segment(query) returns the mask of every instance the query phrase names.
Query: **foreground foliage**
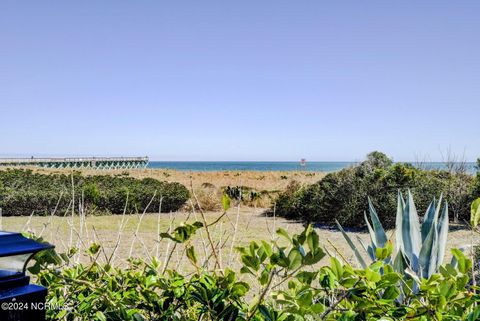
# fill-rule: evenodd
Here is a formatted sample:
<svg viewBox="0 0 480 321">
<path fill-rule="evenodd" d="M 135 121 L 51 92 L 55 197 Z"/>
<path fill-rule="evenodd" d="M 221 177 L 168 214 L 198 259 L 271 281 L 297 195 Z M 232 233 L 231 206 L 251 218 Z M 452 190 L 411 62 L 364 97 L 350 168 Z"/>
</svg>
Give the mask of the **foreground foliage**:
<svg viewBox="0 0 480 321">
<path fill-rule="evenodd" d="M 70 310 L 48 311 L 49 320 L 202 320 L 283 321 L 306 320 L 423 320 L 480 320 L 480 297 L 477 293 L 478 289 L 470 283 L 471 261 L 459 250 L 452 251 L 458 265 L 442 265 L 438 271 L 427 278 L 414 278 L 396 271 L 391 264 L 379 260 L 360 269 L 354 267 L 331 255 L 329 265 L 319 267 L 318 263 L 326 254 L 320 245 L 317 232 L 309 225 L 301 234 L 291 235 L 280 229 L 276 232 L 279 238 L 271 241 L 252 242 L 247 246 L 237 248 L 242 265 L 240 271 L 216 268 L 211 270 L 198 260 L 195 250 L 191 245 L 191 240 L 200 229 L 208 230 L 208 225 L 197 222 L 193 224 L 182 224 L 170 233 L 163 233 L 164 238 L 184 247 L 194 272 L 189 275 L 181 275 L 173 270 L 166 269 L 155 258 L 150 261 L 130 259 L 127 267 L 122 269 L 98 263 L 97 257 L 103 254 L 100 246 L 95 244 L 87 251 L 92 263 L 71 265 L 70 260 L 76 250 L 58 256 L 54 251 L 45 252 L 36 258 L 36 264 L 29 270 L 36 275 L 39 282 L 49 288 L 49 301 L 56 304 L 69 306 Z"/>
<path fill-rule="evenodd" d="M 92 212 L 107 212 L 115 214 L 126 212 L 133 213 L 144 211 L 148 206 L 154 213 L 160 209 L 164 212 L 177 211 L 189 198 L 189 193 L 186 187 L 178 183 L 161 182 L 151 178 L 137 179 L 123 175 L 112 176 L 106 175 L 85 176 L 76 171 L 72 175 L 56 174 L 42 174 L 27 170 L 12 169 L 0 171 L 0 206 L 5 216 L 29 215 L 33 213 L 39 215 L 48 215 L 57 208 L 57 215 L 65 214 L 72 206 L 76 208 L 80 205 Z M 72 204 L 72 199 L 76 199 L 78 204 Z"/>
<path fill-rule="evenodd" d="M 410 164 L 394 163 L 385 154 L 374 152 L 368 155 L 366 160 L 355 166 L 327 175 L 316 184 L 304 186 L 294 182 L 277 198 L 275 206 L 276 215 L 287 218 L 329 225 L 335 225 L 335 219 L 344 227 L 365 227 L 363 213 L 368 210 L 367 196 L 371 196 L 378 214 L 385 228 L 393 228 L 395 224 L 395 212 L 391 210 L 396 205 L 398 189 L 405 193 L 410 188 L 416 200 L 418 208 L 422 211 L 426 211 L 433 196 L 443 194 L 444 198 L 449 204 L 451 211 L 451 218 L 462 222 L 469 220 L 470 206 L 471 201 L 480 196 L 480 173 L 475 177 L 460 171 L 434 170 L 426 170 L 417 168 Z"/>
</svg>

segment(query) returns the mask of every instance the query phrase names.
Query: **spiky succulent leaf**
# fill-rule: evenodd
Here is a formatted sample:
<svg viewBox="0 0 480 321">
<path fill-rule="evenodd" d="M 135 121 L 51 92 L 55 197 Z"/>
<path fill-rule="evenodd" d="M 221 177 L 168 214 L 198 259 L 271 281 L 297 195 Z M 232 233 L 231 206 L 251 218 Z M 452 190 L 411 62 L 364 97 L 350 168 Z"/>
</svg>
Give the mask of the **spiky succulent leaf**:
<svg viewBox="0 0 480 321">
<path fill-rule="evenodd" d="M 437 234 L 438 236 L 437 229 L 437 225 L 436 221 L 434 221 L 431 229 L 425 240 L 422 245 L 419 257 L 420 270 L 421 274 L 419 275 L 425 278 L 428 278 L 436 271 L 438 258 Z"/>
<path fill-rule="evenodd" d="M 395 237 L 396 235 L 396 250 L 397 252 L 404 251 L 403 242 L 403 226 L 402 221 L 403 223 L 403 216 L 405 205 L 405 204 L 402 193 L 398 190 L 397 203 L 396 224 Z"/>
<path fill-rule="evenodd" d="M 367 268 L 367 265 L 364 260 L 362 256 L 355 245 L 337 220 L 335 220 L 335 221 L 343 236 L 354 253 L 354 254 L 356 258 L 359 263 L 364 269 Z"/>
<path fill-rule="evenodd" d="M 420 225 L 418 215 L 414 203 L 412 194 L 409 189 L 408 193 L 408 197 L 405 205 L 403 214 L 402 219 L 402 246 L 404 250 L 404 253 L 408 260 L 411 267 L 414 271 L 418 271 L 418 259 L 422 242 L 421 235 Z"/>
<path fill-rule="evenodd" d="M 402 251 L 398 251 L 394 259 L 393 266 L 395 271 L 400 273 L 404 273 L 405 269 L 409 266 L 408 265 Z"/>
<path fill-rule="evenodd" d="M 438 221 L 443 195 L 441 194 L 437 204 L 435 197 L 433 200 L 430 204 L 428 208 L 424 217 L 423 223 L 421 227 L 422 237 L 422 241 L 426 241 L 425 240 L 429 233 L 434 221 Z"/>
<path fill-rule="evenodd" d="M 375 251 L 376 247 L 374 250 L 373 246 L 375 245 L 369 245 L 367 246 L 362 239 L 358 236 L 357 235 L 357 240 L 361 245 L 362 247 L 368 255 L 371 260 L 374 261 L 376 260 Z"/>
<path fill-rule="evenodd" d="M 440 217 L 437 228 L 438 238 L 438 253 L 437 258 L 436 269 L 438 269 L 442 263 L 445 254 L 448 234 L 449 224 L 448 203 L 446 200 L 442 211 L 442 215 Z M 439 206 L 440 209 L 440 203 Z"/>
<path fill-rule="evenodd" d="M 421 281 L 419 276 L 417 272 L 408 267 L 407 267 L 404 272 L 407 275 L 416 282 L 413 285 L 412 291 L 415 293 L 418 291 L 418 285 L 421 284 Z"/>
<path fill-rule="evenodd" d="M 436 220 L 435 214 L 436 212 L 436 201 L 434 198 L 431 203 L 429 205 L 424 217 L 423 222 L 421 228 L 422 242 L 426 242 L 425 241 L 430 232 L 433 225 Z"/>
<path fill-rule="evenodd" d="M 356 237 L 357 241 L 361 244 L 362 247 L 365 251 L 366 252 L 368 253 L 367 245 L 365 244 L 361 238 L 357 235 Z"/>
<path fill-rule="evenodd" d="M 372 221 L 373 227 L 374 233 L 375 231 L 376 246 L 384 248 L 386 244 L 388 239 L 384 229 L 379 219 L 375 209 L 372 203 L 370 198 L 368 196 L 369 211 L 370 217 Z"/>
<path fill-rule="evenodd" d="M 364 211 L 364 218 L 368 229 L 371 242 L 371 246 L 374 248 L 378 247 L 377 246 L 377 241 L 375 233 L 373 229 L 368 220 L 366 213 Z"/>
</svg>

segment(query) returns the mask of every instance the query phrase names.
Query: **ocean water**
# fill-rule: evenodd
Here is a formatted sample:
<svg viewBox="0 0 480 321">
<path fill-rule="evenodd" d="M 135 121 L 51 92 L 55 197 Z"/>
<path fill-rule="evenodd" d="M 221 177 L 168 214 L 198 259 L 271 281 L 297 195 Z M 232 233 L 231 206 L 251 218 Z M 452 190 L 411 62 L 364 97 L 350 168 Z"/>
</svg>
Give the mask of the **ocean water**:
<svg viewBox="0 0 480 321">
<path fill-rule="evenodd" d="M 299 162 L 252 162 L 240 161 L 236 162 L 230 161 L 150 161 L 147 168 L 168 169 L 172 169 L 182 171 L 297 171 L 299 170 L 321 172 L 333 172 L 356 164 L 356 162 L 308 162 L 302 167 Z M 439 162 L 431 162 L 429 163 L 423 163 L 421 168 L 432 169 L 446 169 L 446 164 Z M 467 163 L 467 172 L 471 173 L 475 173 L 475 163 Z"/>
<path fill-rule="evenodd" d="M 211 161 L 213 162 L 205 161 L 151 161 L 148 166 L 150 168 L 160 168 L 173 169 L 181 171 L 297 171 L 299 170 L 329 172 L 337 171 L 355 163 L 352 162 L 310 162 L 301 167 L 300 162 L 265 162 L 241 161 L 237 162 L 229 161 Z"/>
</svg>

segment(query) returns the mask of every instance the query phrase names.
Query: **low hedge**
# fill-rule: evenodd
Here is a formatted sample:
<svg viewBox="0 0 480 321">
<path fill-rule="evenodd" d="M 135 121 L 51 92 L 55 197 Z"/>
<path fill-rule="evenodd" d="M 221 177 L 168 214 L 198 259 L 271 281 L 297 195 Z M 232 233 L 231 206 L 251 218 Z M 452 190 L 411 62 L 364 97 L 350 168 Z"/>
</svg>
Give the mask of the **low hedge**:
<svg viewBox="0 0 480 321">
<path fill-rule="evenodd" d="M 469 207 L 472 200 L 480 195 L 480 173 L 476 177 L 463 173 L 458 173 L 441 170 L 424 170 L 417 168 L 410 164 L 394 163 L 384 154 L 377 152 L 367 155 L 367 159 L 357 165 L 327 175 L 317 183 L 305 186 L 292 182 L 286 190 L 280 194 L 276 201 L 275 206 L 276 215 L 292 219 L 318 223 L 325 225 L 334 225 L 336 218 L 344 227 L 365 227 L 363 213 L 368 210 L 367 196 L 370 196 L 383 224 L 390 229 L 395 223 L 397 195 L 398 191 L 406 192 L 407 188 L 412 190 L 419 215 L 423 215 L 433 197 L 439 197 L 441 193 L 448 202 L 451 217 L 460 221 L 469 220 Z"/>
<path fill-rule="evenodd" d="M 159 210 L 161 201 L 161 212 L 177 211 L 189 198 L 189 193 L 186 187 L 178 183 L 162 182 L 151 178 L 137 179 L 123 175 L 110 176 L 104 175 L 85 176 L 76 171 L 72 175 L 56 174 L 46 174 L 36 173 L 31 170 L 7 169 L 0 172 L 0 206 L 4 216 L 17 216 L 34 214 L 41 215 L 48 215 L 57 207 L 57 214 L 62 214 L 69 208 L 71 209 L 73 196 L 74 196 L 76 210 L 81 201 L 83 206 L 94 212 L 104 212 L 116 214 L 123 213 L 125 208 L 128 213 L 143 212 L 150 202 L 149 210 L 155 212 Z"/>
</svg>

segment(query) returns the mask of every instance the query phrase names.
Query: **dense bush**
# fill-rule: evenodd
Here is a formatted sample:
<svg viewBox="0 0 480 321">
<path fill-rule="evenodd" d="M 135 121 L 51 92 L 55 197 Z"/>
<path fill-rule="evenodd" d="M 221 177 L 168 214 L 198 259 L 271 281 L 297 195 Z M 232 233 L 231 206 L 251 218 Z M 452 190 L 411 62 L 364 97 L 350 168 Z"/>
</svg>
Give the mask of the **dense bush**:
<svg viewBox="0 0 480 321">
<path fill-rule="evenodd" d="M 470 199 L 471 200 L 473 200 L 479 197 L 480 197 L 480 157 L 477 161 L 476 170 L 477 168 L 477 173 L 471 188 Z"/>
<path fill-rule="evenodd" d="M 365 197 L 371 196 L 382 222 L 389 228 L 393 227 L 395 222 L 395 211 L 398 190 L 405 191 L 410 188 L 415 197 L 418 211 L 423 214 L 433 197 L 439 197 L 441 193 L 449 203 L 452 217 L 461 221 L 468 220 L 470 201 L 480 194 L 480 173 L 476 178 L 464 173 L 459 173 L 440 170 L 423 170 L 415 167 L 410 164 L 394 163 L 384 154 L 377 152 L 373 152 L 367 156 L 366 160 L 357 165 L 327 175 L 317 183 L 305 186 L 293 182 L 278 198 L 275 205 L 276 215 L 288 218 L 329 225 L 333 225 L 336 218 L 343 226 L 354 227 L 364 227 L 363 213 L 369 208 Z"/>
<path fill-rule="evenodd" d="M 159 210 L 161 201 L 161 208 L 162 212 L 176 211 L 189 199 L 189 193 L 185 186 L 178 183 L 161 182 L 151 178 L 137 179 L 123 175 L 111 176 L 104 175 L 84 176 L 77 172 L 71 175 L 57 174 L 42 174 L 27 170 L 10 169 L 0 172 L 0 206 L 4 216 L 29 215 L 33 212 L 39 215 L 46 215 L 58 208 L 57 214 L 65 213 L 67 209 L 72 208 L 72 199 L 76 210 L 81 205 L 98 212 L 108 212 L 116 214 L 123 213 L 124 209 L 129 213 L 143 211 L 150 204 L 149 209 L 155 212 Z"/>
</svg>

